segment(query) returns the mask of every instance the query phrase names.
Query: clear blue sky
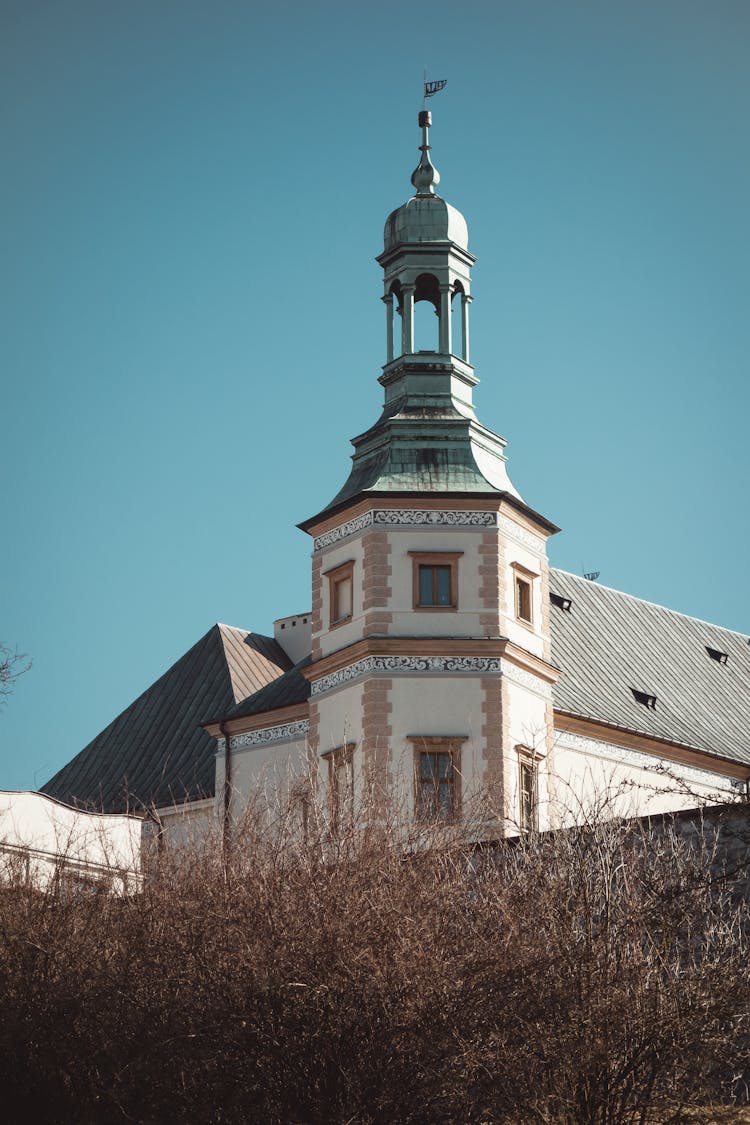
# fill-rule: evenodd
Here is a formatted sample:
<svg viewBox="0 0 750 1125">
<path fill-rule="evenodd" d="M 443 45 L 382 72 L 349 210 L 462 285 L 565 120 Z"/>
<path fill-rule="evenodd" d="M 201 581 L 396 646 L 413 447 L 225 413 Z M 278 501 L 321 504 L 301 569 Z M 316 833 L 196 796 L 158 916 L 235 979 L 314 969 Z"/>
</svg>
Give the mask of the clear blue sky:
<svg viewBox="0 0 750 1125">
<path fill-rule="evenodd" d="M 499 0 L 483 3 L 267 3 L 179 0 L 0 0 L 0 328 L 3 495 L 0 639 L 31 654 L 34 664 L 0 714 L 0 788 L 34 787 L 41 784 L 218 620 L 268 632 L 274 618 L 309 606 L 309 541 L 294 525 L 323 507 L 348 475 L 349 440 L 377 418 L 385 340 L 378 253 L 386 214 L 411 194 L 422 66 L 449 85 L 434 101 L 433 153 L 444 196 L 467 216 L 476 265 L 471 337 L 480 420 L 507 438 L 511 478 L 528 503 L 564 528 L 551 544 L 552 563 L 569 570 L 598 569 L 607 584 L 739 630 L 750 630 L 748 563 L 748 381 L 750 277 L 750 6 L 743 0 Z"/>
</svg>

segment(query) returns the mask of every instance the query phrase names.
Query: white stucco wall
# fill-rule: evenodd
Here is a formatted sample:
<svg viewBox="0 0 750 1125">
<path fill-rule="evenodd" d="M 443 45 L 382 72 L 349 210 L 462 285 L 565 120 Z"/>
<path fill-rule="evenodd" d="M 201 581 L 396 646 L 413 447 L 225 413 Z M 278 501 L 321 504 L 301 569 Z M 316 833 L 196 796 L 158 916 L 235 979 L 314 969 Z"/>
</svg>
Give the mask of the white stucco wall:
<svg viewBox="0 0 750 1125">
<path fill-rule="evenodd" d="M 231 751 L 231 777 L 232 787 L 231 812 L 234 819 L 239 821 L 250 803 L 262 813 L 267 813 L 273 817 L 288 802 L 291 790 L 295 782 L 307 777 L 307 752 L 305 739 L 294 739 L 289 741 L 279 740 L 265 745 L 236 748 Z M 223 812 L 223 803 L 225 768 L 223 740 L 219 740 L 221 748 L 216 760 L 216 803 L 218 820 Z"/>
<path fill-rule="evenodd" d="M 322 573 L 322 630 L 316 637 L 320 640 L 322 655 L 326 655 L 350 644 L 362 637 L 364 628 L 362 587 L 363 575 L 363 557 L 362 542 L 359 537 L 353 537 L 328 549 L 321 553 Z M 354 563 L 352 590 L 352 617 L 348 620 L 330 627 L 331 607 L 329 578 L 325 576 L 328 572 L 350 561 Z"/>
<path fill-rule="evenodd" d="M 662 813 L 706 804 L 726 802 L 739 795 L 743 783 L 734 784 L 726 776 L 666 761 L 648 754 L 563 731 L 555 731 L 556 810 L 561 825 L 581 822 L 592 816 L 637 816 Z"/>
<path fill-rule="evenodd" d="M 105 887 L 116 893 L 131 893 L 137 889 L 141 868 L 142 818 L 125 814 L 99 814 L 80 811 L 36 792 L 0 791 L 0 880 L 20 873 L 41 889 L 49 887 L 60 872 L 73 885 L 76 880 Z"/>
<path fill-rule="evenodd" d="M 157 809 L 158 816 L 164 836 L 164 842 L 170 847 L 184 847 L 189 849 L 203 846 L 216 838 L 218 824 L 215 798 L 209 798 L 201 800 Z M 151 826 L 144 825 L 144 831 L 152 841 L 155 836 L 158 827 L 153 822 Z"/>
<path fill-rule="evenodd" d="M 409 528 L 388 533 L 391 557 L 391 580 L 392 598 L 388 607 L 394 614 L 392 632 L 397 635 L 417 636 L 421 635 L 473 637 L 481 636 L 478 574 L 479 562 L 478 546 L 482 535 L 475 529 Z M 409 551 L 424 552 L 462 552 L 458 562 L 458 610 L 435 609 L 414 611 L 413 567 L 414 563 Z"/>
</svg>

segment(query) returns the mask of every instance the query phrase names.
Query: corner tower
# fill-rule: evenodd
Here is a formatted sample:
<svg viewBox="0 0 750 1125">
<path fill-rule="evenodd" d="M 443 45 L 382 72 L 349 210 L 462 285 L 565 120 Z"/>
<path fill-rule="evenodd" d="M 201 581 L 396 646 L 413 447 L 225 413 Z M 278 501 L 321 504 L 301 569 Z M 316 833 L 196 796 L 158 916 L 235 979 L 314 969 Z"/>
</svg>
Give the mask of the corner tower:
<svg viewBox="0 0 750 1125">
<path fill-rule="evenodd" d="M 478 422 L 472 398 L 478 379 L 470 363 L 469 332 L 472 257 L 465 218 L 435 192 L 440 178 L 431 158 L 430 113 L 419 114 L 420 160 L 411 178 L 416 194 L 387 217 L 379 263 L 383 269 L 387 359 L 379 379 L 385 393 L 383 410 L 375 425 L 353 440 L 352 470 L 342 489 L 321 512 L 299 525 L 314 538 L 313 571 L 312 662 L 304 673 L 310 682 L 310 748 L 324 762 L 337 809 L 344 794 L 352 806 L 372 791 L 393 793 L 411 815 L 450 820 L 482 800 L 498 828 L 534 818 L 546 823 L 552 726 L 550 647 L 546 539 L 558 528 L 525 504 L 507 476 L 504 440 Z M 437 318 L 436 349 L 415 351 L 414 309 L 421 301 L 431 305 Z"/>
</svg>

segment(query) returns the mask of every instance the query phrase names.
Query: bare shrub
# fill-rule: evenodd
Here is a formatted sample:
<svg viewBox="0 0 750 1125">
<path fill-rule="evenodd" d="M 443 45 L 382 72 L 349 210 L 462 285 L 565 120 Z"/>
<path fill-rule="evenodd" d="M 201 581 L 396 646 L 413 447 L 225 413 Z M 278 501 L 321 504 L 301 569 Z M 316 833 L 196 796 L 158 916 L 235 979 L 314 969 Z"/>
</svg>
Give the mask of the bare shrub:
<svg viewBox="0 0 750 1125">
<path fill-rule="evenodd" d="M 62 898 L 19 883 L 0 890 L 0 1071 L 6 1120 L 77 1121 L 320 1123 L 565 1122 L 601 1124 L 676 1119 L 685 1106 L 730 1099 L 733 1075 L 744 1065 L 750 976 L 745 935 L 746 905 L 722 875 L 714 836 L 612 821 L 477 849 L 473 832 L 420 825 L 408 834 L 380 808 L 378 818 L 335 836 L 314 816 L 302 837 L 292 811 L 275 822 L 251 809 L 224 852 L 219 838 L 189 851 L 155 849 L 141 895 Z"/>
</svg>

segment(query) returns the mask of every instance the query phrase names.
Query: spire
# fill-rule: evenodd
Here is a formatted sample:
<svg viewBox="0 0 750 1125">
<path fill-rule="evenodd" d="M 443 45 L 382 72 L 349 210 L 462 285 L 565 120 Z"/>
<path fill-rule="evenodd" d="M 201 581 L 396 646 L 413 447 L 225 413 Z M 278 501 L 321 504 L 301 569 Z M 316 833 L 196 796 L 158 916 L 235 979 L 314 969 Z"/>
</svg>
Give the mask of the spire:
<svg viewBox="0 0 750 1125">
<path fill-rule="evenodd" d="M 420 147 L 421 155 L 419 163 L 411 177 L 411 183 L 416 189 L 416 196 L 435 196 L 435 187 L 440 181 L 439 173 L 430 160 L 429 128 L 432 123 L 430 111 L 423 110 L 419 112 L 418 123 L 422 130 L 422 143 Z"/>
</svg>

